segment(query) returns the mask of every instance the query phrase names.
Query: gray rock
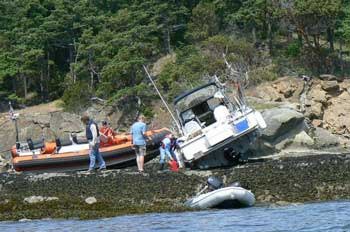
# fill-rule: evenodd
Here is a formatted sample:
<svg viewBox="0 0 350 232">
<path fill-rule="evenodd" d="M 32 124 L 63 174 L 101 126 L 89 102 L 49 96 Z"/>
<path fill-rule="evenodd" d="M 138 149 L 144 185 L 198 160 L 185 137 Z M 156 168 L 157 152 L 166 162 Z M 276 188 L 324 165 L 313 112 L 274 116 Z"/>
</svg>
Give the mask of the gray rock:
<svg viewBox="0 0 350 232">
<path fill-rule="evenodd" d="M 35 114 L 33 118 L 33 122 L 34 124 L 38 124 L 42 127 L 48 127 L 50 126 L 50 122 L 51 116 L 50 114 Z"/>
<path fill-rule="evenodd" d="M 295 136 L 293 143 L 293 144 L 300 145 L 298 144 L 302 145 L 305 145 L 310 146 L 314 145 L 314 140 L 304 131 L 301 132 Z"/>
<path fill-rule="evenodd" d="M 94 197 L 89 197 L 85 199 L 85 202 L 88 204 L 93 204 L 97 202 L 97 199 Z"/>
<path fill-rule="evenodd" d="M 339 145 L 340 141 L 338 137 L 332 134 L 328 131 L 322 128 L 316 127 L 314 133 L 315 145 L 318 147 L 323 148 L 327 148 L 331 146 L 335 146 Z"/>
<path fill-rule="evenodd" d="M 302 127 L 303 129 L 304 123 L 304 116 L 300 113 L 296 111 L 289 108 L 272 108 L 274 109 L 265 110 L 262 114 L 267 124 L 267 128 L 263 130 L 262 135 L 262 139 L 269 141 L 273 141 L 279 138 L 284 135 L 288 134 L 295 130 L 299 128 L 298 133 Z"/>
<path fill-rule="evenodd" d="M 31 219 L 23 218 L 17 221 L 22 222 L 28 222 L 33 221 Z"/>
<path fill-rule="evenodd" d="M 311 101 L 318 102 L 325 104 L 326 104 L 328 99 L 327 92 L 322 89 L 322 85 L 320 84 L 315 84 L 317 85 L 313 85 L 309 92 L 307 94 L 307 100 Z"/>
<path fill-rule="evenodd" d="M 32 196 L 24 198 L 23 202 L 26 203 L 31 204 L 40 203 L 38 202 L 42 202 L 46 199 L 44 197 L 40 196 Z"/>
<path fill-rule="evenodd" d="M 30 175 L 26 177 L 27 180 L 33 182 L 45 180 L 52 178 L 61 177 L 68 177 L 70 176 L 66 173 L 44 173 L 40 174 Z"/>
<path fill-rule="evenodd" d="M 323 74 L 319 76 L 320 79 L 326 81 L 333 81 L 338 79 L 335 75 L 329 74 Z"/>
<path fill-rule="evenodd" d="M 338 91 L 339 89 L 339 85 L 337 81 L 324 81 L 322 84 L 322 89 L 328 92 L 333 91 Z"/>
<path fill-rule="evenodd" d="M 322 118 L 323 114 L 323 107 L 322 103 L 318 102 L 312 102 L 309 107 L 306 107 L 306 109 L 305 116 L 309 118 L 316 119 L 314 118 L 318 119 Z"/>
</svg>

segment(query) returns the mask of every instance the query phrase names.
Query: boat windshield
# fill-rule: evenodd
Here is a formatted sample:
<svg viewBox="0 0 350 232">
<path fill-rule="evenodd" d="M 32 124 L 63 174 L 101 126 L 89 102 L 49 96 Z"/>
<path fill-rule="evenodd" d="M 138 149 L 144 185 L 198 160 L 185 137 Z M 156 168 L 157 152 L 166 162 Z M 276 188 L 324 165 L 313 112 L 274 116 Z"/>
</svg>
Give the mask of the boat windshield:
<svg viewBox="0 0 350 232">
<path fill-rule="evenodd" d="M 214 108 L 220 104 L 219 100 L 214 97 L 215 93 L 219 92 L 220 90 L 216 85 L 212 83 L 198 88 L 186 93 L 176 99 L 175 103 L 175 107 L 177 111 L 182 125 L 188 124 L 194 126 L 194 130 L 199 127 L 194 125 L 195 123 L 199 125 L 206 126 L 210 125 L 215 122 L 215 119 L 213 113 Z"/>
<path fill-rule="evenodd" d="M 189 94 L 176 102 L 175 106 L 178 111 L 180 112 L 184 112 L 189 109 L 193 108 L 193 107 L 202 103 L 213 97 L 214 95 L 219 89 L 214 83 L 203 88 L 201 88 L 196 91 Z"/>
</svg>

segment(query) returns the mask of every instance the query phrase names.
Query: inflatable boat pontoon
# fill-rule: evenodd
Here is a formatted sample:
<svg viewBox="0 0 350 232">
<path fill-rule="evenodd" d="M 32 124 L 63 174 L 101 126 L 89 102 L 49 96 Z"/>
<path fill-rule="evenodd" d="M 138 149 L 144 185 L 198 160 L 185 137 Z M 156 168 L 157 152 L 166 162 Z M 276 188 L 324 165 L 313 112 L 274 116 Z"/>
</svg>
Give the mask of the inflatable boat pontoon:
<svg viewBox="0 0 350 232">
<path fill-rule="evenodd" d="M 237 182 L 227 187 L 222 187 L 223 185 L 222 181 L 215 177 L 208 177 L 208 185 L 196 196 L 188 200 L 184 205 L 194 208 L 204 209 L 209 208 L 218 208 L 222 209 L 237 208 L 248 207 L 253 206 L 255 202 L 255 198 L 254 194 L 250 191 L 239 186 L 239 183 Z M 201 194 L 203 192 L 208 189 L 212 189 L 213 191 Z"/>
</svg>

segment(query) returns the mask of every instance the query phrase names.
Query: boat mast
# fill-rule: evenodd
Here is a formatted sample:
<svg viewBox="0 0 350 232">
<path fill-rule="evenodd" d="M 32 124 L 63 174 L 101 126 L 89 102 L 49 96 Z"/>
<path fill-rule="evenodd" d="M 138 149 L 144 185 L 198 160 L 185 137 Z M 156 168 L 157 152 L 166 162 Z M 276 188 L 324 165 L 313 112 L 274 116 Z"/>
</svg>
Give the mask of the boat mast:
<svg viewBox="0 0 350 232">
<path fill-rule="evenodd" d="M 183 133 L 181 127 L 173 114 L 168 105 L 162 96 L 156 85 L 148 71 L 146 67 L 145 66 L 144 64 L 143 67 L 147 75 L 153 86 L 157 92 L 159 96 L 166 108 L 170 114 L 176 125 L 179 133 L 182 135 L 183 135 Z"/>
<path fill-rule="evenodd" d="M 18 114 L 15 114 L 12 106 L 11 102 L 9 102 L 9 106 L 10 110 L 9 111 L 10 119 L 15 123 L 16 137 L 16 148 L 19 149 L 20 147 L 19 139 L 18 124 L 17 125 Z"/>
</svg>

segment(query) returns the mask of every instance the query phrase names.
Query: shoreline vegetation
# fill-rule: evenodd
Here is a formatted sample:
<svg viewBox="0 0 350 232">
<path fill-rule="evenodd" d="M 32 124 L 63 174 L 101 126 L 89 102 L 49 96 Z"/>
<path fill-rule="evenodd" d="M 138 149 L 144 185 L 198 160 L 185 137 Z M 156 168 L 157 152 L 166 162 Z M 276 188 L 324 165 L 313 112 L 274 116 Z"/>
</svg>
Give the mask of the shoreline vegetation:
<svg viewBox="0 0 350 232">
<path fill-rule="evenodd" d="M 126 98 L 135 96 L 142 100 L 139 109 L 147 116 L 153 116 L 148 104 L 154 100 L 155 93 L 147 88 L 148 82 L 142 69 L 142 64 L 148 66 L 159 88 L 167 95 L 163 96 L 169 100 L 190 86 L 196 86 L 204 81 L 207 76 L 224 76 L 226 72 L 222 56 L 225 52 L 228 62 L 249 72 L 250 84 L 254 85 L 267 81 L 271 81 L 283 76 L 292 76 L 330 74 L 336 75 L 343 79 L 348 77 L 350 68 L 349 57 L 350 27 L 350 5 L 348 0 L 296 0 L 289 4 L 279 1 L 244 0 L 239 1 L 225 0 L 160 1 L 156 0 L 138 0 L 134 1 L 112 0 L 102 2 L 76 0 L 72 5 L 63 0 L 24 1 L 18 0 L 3 0 L 0 4 L 2 15 L 0 19 L 0 98 L 0 110 L 8 111 L 7 102 L 12 101 L 14 107 L 35 105 L 62 98 L 66 110 L 73 112 L 83 112 L 93 96 L 116 104 Z"/>
<path fill-rule="evenodd" d="M 207 177 L 213 175 L 222 177 L 226 185 L 238 180 L 244 188 L 250 189 L 256 196 L 256 206 L 263 205 L 271 206 L 322 201 L 350 199 L 350 154 L 333 154 L 313 155 L 303 154 L 302 156 L 281 158 L 249 163 L 239 166 L 229 168 L 204 171 L 193 171 L 185 170 L 177 173 L 171 172 L 157 173 L 157 163 L 153 161 L 145 165 L 146 175 L 140 175 L 133 169 L 110 170 L 88 174 L 84 172 L 31 174 L 27 173 L 2 173 L 0 180 L 0 220 L 40 219 L 45 218 L 72 218 L 87 219 L 109 217 L 130 214 L 138 214 L 156 212 L 177 212 L 194 210 L 184 207 L 183 203 L 190 197 L 196 194 L 206 182 Z"/>
</svg>

